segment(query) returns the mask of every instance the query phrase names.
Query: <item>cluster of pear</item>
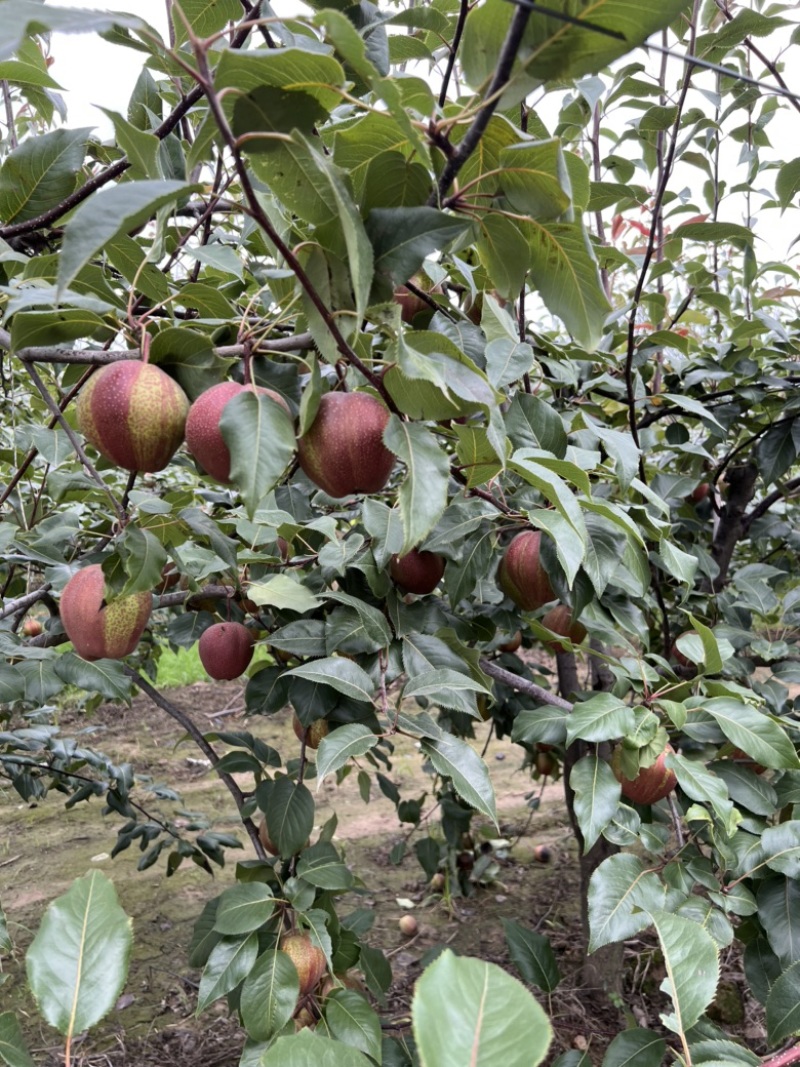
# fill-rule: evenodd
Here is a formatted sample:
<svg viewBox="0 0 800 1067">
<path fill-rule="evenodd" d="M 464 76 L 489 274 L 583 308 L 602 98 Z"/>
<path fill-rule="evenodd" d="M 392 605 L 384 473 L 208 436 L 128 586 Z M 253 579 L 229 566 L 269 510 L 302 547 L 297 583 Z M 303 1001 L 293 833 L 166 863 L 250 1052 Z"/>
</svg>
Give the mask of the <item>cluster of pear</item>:
<svg viewBox="0 0 800 1067">
<path fill-rule="evenodd" d="M 156 472 L 166 467 L 185 438 L 187 448 L 203 472 L 225 485 L 231 481 L 231 456 L 221 430 L 223 414 L 231 399 L 250 390 L 262 394 L 291 413 L 285 399 L 271 389 L 225 381 L 202 392 L 192 404 L 176 381 L 157 366 L 140 360 L 123 360 L 97 370 L 80 393 L 76 410 L 78 429 L 103 457 L 128 471 Z M 390 415 L 383 402 L 366 392 L 323 394 L 311 426 L 298 442 L 298 462 L 308 479 L 331 497 L 340 498 L 356 493 L 378 493 L 388 484 L 396 459 L 382 441 Z M 61 612 L 63 625 L 78 654 L 88 660 L 124 657 L 135 649 L 151 615 L 151 593 L 144 592 L 105 603 L 103 568 L 95 563 L 74 574 L 62 593 Z M 241 623 L 225 622 L 212 625 L 199 639 L 200 659 L 211 678 L 222 680 L 241 676 L 253 655 L 253 633 Z M 404 591 L 420 595 L 433 591 L 444 573 L 444 559 L 432 553 L 413 551 L 392 559 L 390 569 L 394 581 Z"/>
</svg>

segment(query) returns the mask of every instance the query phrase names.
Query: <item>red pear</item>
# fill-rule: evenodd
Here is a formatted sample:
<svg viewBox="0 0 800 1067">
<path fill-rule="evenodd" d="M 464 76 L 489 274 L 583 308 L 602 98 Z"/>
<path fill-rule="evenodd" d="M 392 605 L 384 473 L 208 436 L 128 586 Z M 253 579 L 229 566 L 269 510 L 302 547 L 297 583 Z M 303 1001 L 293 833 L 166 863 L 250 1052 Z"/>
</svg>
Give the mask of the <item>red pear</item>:
<svg viewBox="0 0 800 1067">
<path fill-rule="evenodd" d="M 515 536 L 506 549 L 498 571 L 498 582 L 505 593 L 521 608 L 526 611 L 535 610 L 556 597 L 540 559 L 541 533 L 537 531 L 525 531 Z"/>
<path fill-rule="evenodd" d="M 206 390 L 195 400 L 189 411 L 186 423 L 186 438 L 188 450 L 206 473 L 223 484 L 230 484 L 230 453 L 221 433 L 220 422 L 224 408 L 231 399 L 249 389 L 270 397 L 277 402 L 289 413 L 289 408 L 284 399 L 276 391 L 263 387 L 246 386 L 233 381 L 225 381 Z"/>
<path fill-rule="evenodd" d="M 559 604 L 546 613 L 541 621 L 543 626 L 555 633 L 570 640 L 575 644 L 579 644 L 585 639 L 587 632 L 585 626 L 577 620 L 573 621 L 571 609 L 565 605 Z M 545 646 L 554 654 L 562 652 L 561 642 L 556 641 L 545 642 Z"/>
<path fill-rule="evenodd" d="M 182 389 L 174 380 L 156 366 L 138 361 L 122 361 L 104 367 L 91 377 L 79 394 L 76 409 L 79 430 L 101 454 L 124 470 L 149 472 L 159 471 L 167 465 L 183 440 L 189 401 Z"/>
<path fill-rule="evenodd" d="M 622 795 L 633 802 L 644 805 L 652 804 L 666 797 L 677 786 L 677 779 L 674 773 L 665 767 L 665 757 L 675 751 L 668 744 L 664 750 L 650 767 L 641 769 L 634 780 L 626 778 L 622 770 L 621 761 L 621 748 L 617 748 L 612 757 L 611 768 L 622 787 Z"/>
<path fill-rule="evenodd" d="M 89 661 L 105 658 L 120 659 L 135 650 L 149 618 L 152 604 L 151 592 L 144 592 L 121 598 L 105 604 L 105 578 L 100 564 L 93 564 L 82 569 L 71 578 L 61 594 L 60 613 L 63 626 L 78 655 Z"/>
<path fill-rule="evenodd" d="M 329 725 L 327 720 L 323 718 L 314 720 L 306 730 L 298 716 L 294 714 L 292 722 L 293 729 L 297 738 L 302 741 L 305 735 L 306 744 L 307 748 L 313 749 L 317 749 L 321 740 L 329 734 Z"/>
<path fill-rule="evenodd" d="M 41 635 L 43 631 L 43 627 L 41 621 L 33 616 L 25 619 L 22 628 L 24 635 L 28 637 L 35 637 Z"/>
<path fill-rule="evenodd" d="M 396 458 L 384 445 L 382 436 L 390 417 L 389 412 L 379 400 L 367 393 L 336 393 L 323 394 L 315 419 L 307 432 L 300 438 L 298 456 L 300 466 L 309 479 L 331 497 L 338 498 L 357 493 L 377 493 L 387 485 Z"/>
<path fill-rule="evenodd" d="M 232 680 L 242 675 L 250 663 L 253 655 L 253 635 L 247 627 L 237 622 L 222 622 L 211 626 L 203 632 L 198 643 L 199 657 L 207 673 L 216 680 Z"/>
<path fill-rule="evenodd" d="M 412 550 L 403 556 L 393 555 L 390 564 L 390 573 L 394 582 L 404 591 L 420 595 L 431 593 L 439 583 L 444 573 L 445 561 L 441 555 L 426 551 Z"/>
</svg>

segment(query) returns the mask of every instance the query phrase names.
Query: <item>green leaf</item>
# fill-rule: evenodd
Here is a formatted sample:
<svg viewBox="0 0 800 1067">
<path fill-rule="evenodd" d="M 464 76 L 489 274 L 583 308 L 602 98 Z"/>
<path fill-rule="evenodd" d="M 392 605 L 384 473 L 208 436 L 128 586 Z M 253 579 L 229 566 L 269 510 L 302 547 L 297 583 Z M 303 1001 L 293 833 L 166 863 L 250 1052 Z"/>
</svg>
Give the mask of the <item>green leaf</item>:
<svg viewBox="0 0 800 1067">
<path fill-rule="evenodd" d="M 695 223 L 686 223 L 676 228 L 673 237 L 695 240 L 706 243 L 716 243 L 732 241 L 740 241 L 751 246 L 755 238 L 752 229 L 742 225 L 731 223 L 699 222 Z"/>
<path fill-rule="evenodd" d="M 296 1008 L 299 994 L 299 976 L 293 961 L 286 953 L 272 950 L 259 956 L 246 978 L 242 987 L 240 1002 L 242 1020 L 249 1036 L 256 1041 L 267 1041 L 280 1031 L 291 1018 Z"/>
<path fill-rule="evenodd" d="M 500 187 L 514 210 L 538 220 L 553 219 L 563 214 L 570 205 L 570 198 L 566 190 L 570 186 L 560 139 L 553 138 L 545 141 L 525 142 L 507 147 L 501 151 L 499 161 L 501 172 L 499 179 Z"/>
<path fill-rule="evenodd" d="M 719 961 L 717 948 L 711 937 L 702 926 L 688 919 L 659 910 L 651 915 L 660 942 L 667 974 L 660 988 L 672 998 L 673 1012 L 669 1014 L 661 1013 L 661 1019 L 666 1027 L 682 1036 L 696 1023 L 715 996 L 719 977 Z"/>
<path fill-rule="evenodd" d="M 320 741 L 316 757 L 317 775 L 317 791 L 326 776 L 335 772 L 348 763 L 351 758 L 362 756 L 377 744 L 379 739 L 370 729 L 362 724 L 351 723 L 337 728 Z"/>
<path fill-rule="evenodd" d="M 800 191 L 800 156 L 780 165 L 776 179 L 776 195 L 783 209 L 790 205 Z"/>
<path fill-rule="evenodd" d="M 152 532 L 130 524 L 125 529 L 122 536 L 116 541 L 116 547 L 122 562 L 127 579 L 119 594 L 121 597 L 151 590 L 160 584 L 162 570 L 168 560 L 166 550 Z"/>
<path fill-rule="evenodd" d="M 100 110 L 113 122 L 117 143 L 131 163 L 131 176 L 138 179 L 143 178 L 158 179 L 162 177 L 159 161 L 159 147 L 161 142 L 155 134 L 141 130 L 128 121 L 124 117 L 113 110 L 101 107 Z"/>
<path fill-rule="evenodd" d="M 259 1063 L 259 1067 L 308 1067 L 312 1064 L 316 1067 L 371 1067 L 372 1062 L 359 1051 L 332 1039 L 318 1035 L 309 1029 L 305 1029 L 295 1036 L 279 1037 L 264 1054 Z"/>
<path fill-rule="evenodd" d="M 271 606 L 279 610 L 288 610 L 301 614 L 317 609 L 322 603 L 310 590 L 285 574 L 281 574 L 262 582 L 258 582 L 248 587 L 248 597 L 254 601 L 258 606 Z"/>
<path fill-rule="evenodd" d="M 333 1037 L 350 1047 L 356 1048 L 379 1062 L 381 1058 L 382 1033 L 380 1019 L 376 1013 L 359 993 L 349 989 L 335 990 L 326 1000 L 325 1019 Z"/>
<path fill-rule="evenodd" d="M 596 73 L 646 40 L 650 34 L 669 25 L 688 5 L 687 0 L 639 0 L 634 6 L 623 0 L 600 0 L 579 8 L 562 0 L 555 0 L 549 6 L 557 12 L 565 11 L 577 19 L 577 24 L 565 24 L 562 20 L 538 12 L 529 20 L 512 73 L 513 91 L 504 93 L 503 106 L 510 106 L 543 82 L 558 80 L 572 80 L 583 75 Z M 472 9 L 467 20 L 462 47 L 465 80 L 476 90 L 493 74 L 513 15 L 501 0 L 488 0 L 482 5 Z M 597 33 L 593 26 L 599 26 L 614 32 L 615 37 Z M 584 19 L 590 26 L 579 25 Z"/>
<path fill-rule="evenodd" d="M 516 448 L 537 448 L 553 454 L 558 458 L 565 458 L 568 443 L 567 436 L 561 417 L 551 404 L 536 396 L 522 392 L 516 392 L 506 415 L 507 431 Z"/>
<path fill-rule="evenodd" d="M 223 935 L 241 935 L 259 929 L 273 913 L 276 903 L 270 887 L 262 883 L 254 882 L 234 886 L 224 892 L 219 899 L 215 917 L 214 930 Z"/>
<path fill-rule="evenodd" d="M 65 308 L 56 311 L 32 312 L 19 312 L 14 315 L 11 324 L 12 350 L 17 351 L 23 348 L 41 345 L 51 345 L 68 342 L 95 335 L 104 328 L 103 320 L 94 312 L 82 309 Z"/>
<path fill-rule="evenodd" d="M 224 406 L 219 428 L 231 454 L 231 479 L 237 487 L 245 503 L 248 517 L 252 519 L 258 506 L 279 481 L 294 456 L 296 442 L 292 420 L 281 403 L 266 395 L 246 390 L 235 396 Z"/>
<path fill-rule="evenodd" d="M 283 777 L 274 779 L 267 792 L 266 823 L 269 836 L 283 858 L 295 855 L 303 849 L 308 842 L 314 824 L 315 806 L 312 794 L 304 784 L 295 782 L 291 778 Z M 261 794 L 259 786 L 259 800 Z"/>
<path fill-rule="evenodd" d="M 475 247 L 483 265 L 497 292 L 506 299 L 512 299 L 518 296 L 526 278 L 529 262 L 529 253 L 528 244 L 523 234 L 513 221 L 505 216 L 493 213 L 488 213 L 479 219 L 480 232 Z"/>
<path fill-rule="evenodd" d="M 800 961 L 800 883 L 781 876 L 761 881 L 757 891 L 758 916 L 772 950 L 785 967 Z"/>
<path fill-rule="evenodd" d="M 800 878 L 800 820 L 792 820 L 765 829 L 761 838 L 761 846 L 765 855 L 765 861 L 770 868 L 783 874 L 790 878 Z"/>
<path fill-rule="evenodd" d="M 650 924 L 649 911 L 655 911 L 668 906 L 666 887 L 654 872 L 646 869 L 644 863 L 635 855 L 620 853 L 605 859 L 592 875 L 588 896 L 588 907 L 591 933 L 589 951 L 593 952 L 604 945 L 629 939 Z M 679 901 L 684 894 L 678 894 Z"/>
<path fill-rule="evenodd" d="M 67 891 L 50 904 L 26 957 L 28 980 L 42 1014 L 48 1022 L 66 1036 L 73 1037 L 94 1025 L 112 1009 L 123 987 L 127 975 L 132 939 L 132 922 L 119 905 L 114 885 L 100 871 L 94 872 L 75 880 Z"/>
<path fill-rule="evenodd" d="M 181 0 L 180 9 L 197 37 L 205 38 L 225 28 L 229 21 L 237 22 L 243 12 L 237 0 Z M 187 35 L 185 21 L 175 12 L 173 18 L 176 40 L 181 43 L 187 39 Z"/>
<path fill-rule="evenodd" d="M 519 380 L 533 368 L 533 351 L 530 345 L 510 338 L 496 338 L 487 345 L 485 353 L 487 375 L 492 385 L 498 389 Z M 533 441 L 534 446 L 546 448 L 537 441 Z M 537 400 L 528 394 L 522 394 L 529 399 Z"/>
<path fill-rule="evenodd" d="M 741 701 L 726 697 L 720 697 L 704 701 L 703 709 L 713 716 L 720 728 L 733 745 L 741 749 L 765 767 L 776 769 L 796 769 L 800 764 L 794 746 L 784 731 L 775 721 Z"/>
<path fill-rule="evenodd" d="M 787 1038 L 800 1033 L 800 962 L 794 964 L 779 977 L 772 986 L 766 1004 L 766 1017 L 769 1046 L 775 1046 Z"/>
<path fill-rule="evenodd" d="M 34 1062 L 26 1048 L 22 1031 L 15 1014 L 11 1011 L 0 1014 L 0 1059 L 10 1067 L 35 1067 Z"/>
<path fill-rule="evenodd" d="M 602 1067 L 661 1067 L 666 1049 L 666 1044 L 663 1038 L 650 1030 L 634 1027 L 619 1034 L 610 1042 L 602 1063 Z"/>
<path fill-rule="evenodd" d="M 87 692 L 99 694 L 110 700 L 122 700 L 130 704 L 132 685 L 131 681 L 124 673 L 123 664 L 117 660 L 103 659 L 90 663 L 71 652 L 59 656 L 54 665 L 56 674 L 64 682 Z"/>
<path fill-rule="evenodd" d="M 609 693 L 599 693 L 586 701 L 576 704 L 572 713 L 567 719 L 567 745 L 579 738 L 589 741 L 603 741 L 624 736 L 634 732 L 636 721 L 633 708 Z"/>
<path fill-rule="evenodd" d="M 201 1014 L 210 1004 L 232 990 L 250 974 L 258 954 L 258 935 L 254 932 L 243 939 L 231 937 L 225 937 L 216 944 L 210 955 L 201 977 L 196 1014 Z"/>
<path fill-rule="evenodd" d="M 544 992 L 551 993 L 555 990 L 561 979 L 552 946 L 548 938 L 529 929 L 513 921 L 503 919 L 503 927 L 510 956 L 526 983 L 535 985 Z"/>
<path fill-rule="evenodd" d="M 418 423 L 400 421 L 398 416 L 392 415 L 383 435 L 384 443 L 406 465 L 407 473 L 398 497 L 404 535 L 404 541 L 401 554 L 406 553 L 420 543 L 431 531 L 442 514 L 447 503 L 447 492 L 449 480 L 449 463 L 446 455 L 431 432 Z"/>
<path fill-rule="evenodd" d="M 130 232 L 154 217 L 159 210 L 200 189 L 200 186 L 176 181 L 147 181 L 126 182 L 96 192 L 78 207 L 65 228 L 59 267 L 57 296 L 62 294 L 83 267 L 108 243 L 120 234 Z"/>
<path fill-rule="evenodd" d="M 574 808 L 584 840 L 584 852 L 588 851 L 615 814 L 619 805 L 621 788 L 608 763 L 594 756 L 587 755 L 575 763 L 570 774 L 570 786 L 575 794 Z"/>
<path fill-rule="evenodd" d="M 438 773 L 451 779 L 454 789 L 467 803 L 497 824 L 497 819 L 494 792 L 485 763 L 467 743 L 451 735 L 447 734 L 435 739 L 426 739 L 421 742 L 421 750 L 427 756 Z"/>
<path fill-rule="evenodd" d="M 592 352 L 596 347 L 602 335 L 604 321 L 611 309 L 601 283 L 597 263 L 590 243 L 582 223 L 531 222 L 523 226 L 530 248 L 530 275 L 549 311 L 558 316 L 580 345 Z"/>
<path fill-rule="evenodd" d="M 0 955 L 5 955 L 11 952 L 13 945 L 8 930 L 7 920 L 2 908 L 0 906 Z"/>
<path fill-rule="evenodd" d="M 671 752 L 665 759 L 665 766 L 675 773 L 680 787 L 688 796 L 697 801 L 710 803 L 722 823 L 727 825 L 732 813 L 733 806 L 728 796 L 728 791 L 725 782 L 719 778 L 699 760 L 690 760 L 683 756 Z"/>
<path fill-rule="evenodd" d="M 298 863 L 297 870 L 298 876 L 317 888 L 333 891 L 345 890 L 352 886 L 354 879 L 352 874 L 342 861 L 336 849 L 328 842 L 319 842 L 304 851 Z"/>
<path fill-rule="evenodd" d="M 100 11 L 45 6 L 36 0 L 13 0 L 3 12 L 2 38 L 0 38 L 0 60 L 14 56 L 28 34 L 51 30 L 63 33 L 78 33 L 105 32 L 117 27 L 141 28 L 147 26 L 139 17 L 126 14 L 112 14 Z"/>
<path fill-rule="evenodd" d="M 83 163 L 91 127 L 72 130 L 61 129 L 31 137 L 23 142 L 7 156 L 0 170 L 0 218 L 5 223 L 26 221 L 34 218 L 59 204 L 74 190 L 78 173 Z"/>
<path fill-rule="evenodd" d="M 375 684 L 367 673 L 355 663 L 343 657 L 327 657 L 322 659 L 300 665 L 285 673 L 289 676 L 295 676 L 317 684 L 331 687 L 345 696 L 357 700 L 370 701 L 375 690 Z"/>
<path fill-rule="evenodd" d="M 712 630 L 696 619 L 693 615 L 689 614 L 688 618 L 695 632 L 699 635 L 703 646 L 703 663 L 707 674 L 716 674 L 721 672 L 723 668 L 723 660 L 718 643 Z M 667 543 L 663 541 L 662 546 Z"/>
<path fill-rule="evenodd" d="M 391 631 L 385 617 L 378 609 L 351 595 L 339 591 L 326 593 L 327 599 L 341 603 L 353 609 L 358 617 L 361 628 L 359 633 L 378 648 L 386 648 L 391 643 L 392 637 Z"/>
<path fill-rule="evenodd" d="M 423 1067 L 498 1067 L 535 1067 L 544 1059 L 552 1038 L 552 1031 L 544 1011 L 522 985 L 496 965 L 475 959 L 457 957 L 447 948 L 422 974 L 415 987 L 412 1009 L 414 1034 Z"/>
<path fill-rule="evenodd" d="M 770 428 L 757 443 L 756 454 L 760 475 L 767 486 L 779 480 L 797 460 L 798 452 L 795 428 L 797 420 L 782 422 Z"/>
<path fill-rule="evenodd" d="M 428 255 L 443 248 L 452 241 L 461 236 L 471 223 L 428 207 L 409 208 L 373 209 L 366 220 L 366 230 L 373 247 L 375 260 L 375 269 L 394 285 L 403 284 L 417 272 Z"/>
</svg>

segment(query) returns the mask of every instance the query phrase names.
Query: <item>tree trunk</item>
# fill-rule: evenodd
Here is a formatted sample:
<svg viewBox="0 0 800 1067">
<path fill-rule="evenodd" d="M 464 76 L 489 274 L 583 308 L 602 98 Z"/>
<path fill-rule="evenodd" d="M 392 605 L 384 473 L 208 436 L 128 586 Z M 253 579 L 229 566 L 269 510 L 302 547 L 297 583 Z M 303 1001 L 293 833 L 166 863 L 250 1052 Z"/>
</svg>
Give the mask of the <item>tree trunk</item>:
<svg viewBox="0 0 800 1067">
<path fill-rule="evenodd" d="M 711 552 L 712 557 L 719 567 L 719 572 L 712 582 L 705 583 L 707 591 L 717 592 L 724 587 L 733 553 L 738 542 L 745 533 L 745 517 L 747 509 L 754 497 L 758 470 L 754 463 L 728 468 L 726 479 L 727 483 L 727 495 L 725 503 L 721 510 L 718 526 L 713 540 Z"/>
<path fill-rule="evenodd" d="M 593 752 L 600 758 L 609 758 L 611 746 L 607 743 L 593 745 L 579 740 L 567 747 L 564 765 L 564 785 L 566 806 L 579 851 L 581 923 L 584 961 L 581 974 L 583 985 L 590 990 L 620 994 L 622 985 L 624 947 L 621 943 L 607 944 L 588 956 L 589 935 L 588 894 L 590 880 L 594 871 L 605 859 L 619 851 L 618 847 L 600 836 L 588 851 L 574 812 L 574 793 L 569 784 L 572 767 L 586 754 Z M 557 655 L 560 694 L 569 699 L 579 690 L 579 686 L 575 656 L 571 652 Z M 613 677 L 598 658 L 591 657 L 592 681 L 594 690 L 607 691 L 613 683 Z"/>
</svg>

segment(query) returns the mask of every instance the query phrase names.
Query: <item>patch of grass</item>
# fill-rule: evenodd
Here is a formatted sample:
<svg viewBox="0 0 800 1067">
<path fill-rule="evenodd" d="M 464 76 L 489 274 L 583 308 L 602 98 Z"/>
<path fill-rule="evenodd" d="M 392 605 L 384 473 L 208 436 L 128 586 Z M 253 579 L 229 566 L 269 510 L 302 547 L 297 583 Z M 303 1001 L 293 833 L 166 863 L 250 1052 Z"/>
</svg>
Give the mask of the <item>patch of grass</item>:
<svg viewBox="0 0 800 1067">
<path fill-rule="evenodd" d="M 156 684 L 157 688 L 165 688 L 186 686 L 201 681 L 208 681 L 208 677 L 199 659 L 198 647 L 196 643 L 189 648 L 179 648 L 176 653 L 167 648 L 163 650 L 158 662 Z"/>
</svg>

